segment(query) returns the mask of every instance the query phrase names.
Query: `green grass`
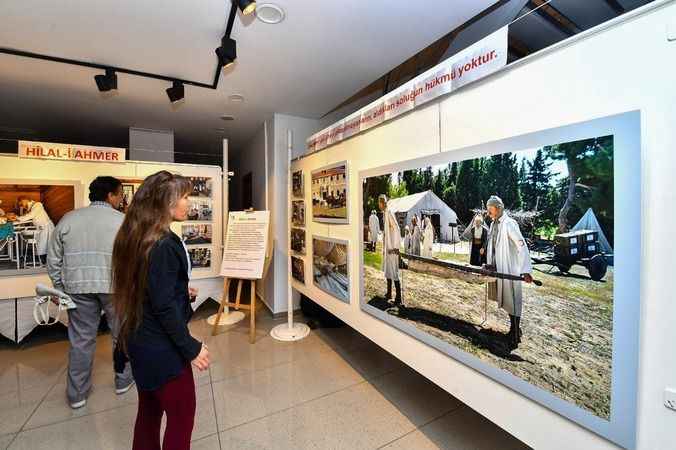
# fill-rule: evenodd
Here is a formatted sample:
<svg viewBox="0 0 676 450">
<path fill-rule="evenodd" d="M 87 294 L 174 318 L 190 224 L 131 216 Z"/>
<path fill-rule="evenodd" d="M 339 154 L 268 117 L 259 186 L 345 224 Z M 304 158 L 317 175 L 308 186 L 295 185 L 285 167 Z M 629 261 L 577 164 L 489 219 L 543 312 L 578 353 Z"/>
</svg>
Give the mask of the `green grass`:
<svg viewBox="0 0 676 450">
<path fill-rule="evenodd" d="M 382 256 L 381 252 L 377 251 L 375 253 L 365 250 L 363 253 L 364 261 L 364 265 L 380 270 L 382 266 Z"/>
</svg>

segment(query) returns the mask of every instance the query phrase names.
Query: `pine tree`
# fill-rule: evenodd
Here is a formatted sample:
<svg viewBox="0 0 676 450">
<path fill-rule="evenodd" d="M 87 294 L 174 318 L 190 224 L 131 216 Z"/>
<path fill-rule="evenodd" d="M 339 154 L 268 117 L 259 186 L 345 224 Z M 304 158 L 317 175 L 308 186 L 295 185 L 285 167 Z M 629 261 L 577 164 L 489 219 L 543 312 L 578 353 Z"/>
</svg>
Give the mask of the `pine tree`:
<svg viewBox="0 0 676 450">
<path fill-rule="evenodd" d="M 549 169 L 551 165 L 541 148 L 536 152 L 536 156 L 533 160 L 528 162 L 528 171 L 525 182 L 524 189 L 524 201 L 527 208 L 532 210 L 536 209 L 541 210 L 545 207 L 545 202 L 548 198 L 548 193 L 550 189 L 550 182 L 552 175 Z"/>
<path fill-rule="evenodd" d="M 456 190 L 456 202 L 457 208 L 456 212 L 463 223 L 468 223 L 473 214 L 471 210 L 481 206 L 481 199 L 479 190 L 480 184 L 477 176 L 476 165 L 476 160 L 465 160 L 460 163 L 458 171 Z"/>
</svg>

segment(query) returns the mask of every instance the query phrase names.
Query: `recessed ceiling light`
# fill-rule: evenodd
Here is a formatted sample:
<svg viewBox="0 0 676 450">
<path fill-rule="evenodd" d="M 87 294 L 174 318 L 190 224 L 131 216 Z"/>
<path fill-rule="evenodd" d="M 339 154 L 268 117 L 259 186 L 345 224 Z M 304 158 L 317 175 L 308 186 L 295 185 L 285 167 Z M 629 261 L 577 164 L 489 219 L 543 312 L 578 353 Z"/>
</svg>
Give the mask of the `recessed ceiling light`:
<svg viewBox="0 0 676 450">
<path fill-rule="evenodd" d="M 244 97 L 242 95 L 238 94 L 233 94 L 228 97 L 231 102 L 236 103 L 241 103 L 244 101 Z"/>
<path fill-rule="evenodd" d="M 222 115 L 220 118 L 221 120 L 226 121 L 231 121 L 235 120 L 235 117 L 231 115 Z"/>
<path fill-rule="evenodd" d="M 215 131 L 220 133 L 224 133 L 228 131 L 224 128 L 214 128 Z"/>
<path fill-rule="evenodd" d="M 285 17 L 284 10 L 279 6 L 275 4 L 269 3 L 265 3 L 257 6 L 255 14 L 259 20 L 265 23 L 270 24 L 277 24 L 283 21 Z"/>
</svg>

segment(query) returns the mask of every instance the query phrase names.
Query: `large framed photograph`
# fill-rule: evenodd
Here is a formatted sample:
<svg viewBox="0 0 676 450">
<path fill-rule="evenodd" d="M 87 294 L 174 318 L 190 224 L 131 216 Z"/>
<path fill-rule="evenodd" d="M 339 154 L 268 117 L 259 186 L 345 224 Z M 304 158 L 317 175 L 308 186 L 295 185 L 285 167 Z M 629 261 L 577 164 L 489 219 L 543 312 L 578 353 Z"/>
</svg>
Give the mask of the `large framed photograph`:
<svg viewBox="0 0 676 450">
<path fill-rule="evenodd" d="M 211 178 L 201 177 L 189 177 L 190 181 L 192 185 L 192 191 L 190 196 L 194 197 L 198 197 L 211 198 L 213 189 L 213 183 Z"/>
<path fill-rule="evenodd" d="M 335 298 L 346 303 L 350 303 L 350 291 L 348 254 L 348 241 L 317 236 L 313 236 L 312 248 L 313 254 L 313 281 L 315 286 Z"/>
<path fill-rule="evenodd" d="M 207 247 L 199 247 L 195 248 L 189 248 L 188 251 L 193 269 L 207 268 L 211 268 L 211 248 Z"/>
<path fill-rule="evenodd" d="M 349 223 L 348 216 L 348 206 L 349 190 L 347 162 L 336 163 L 312 172 L 311 176 L 312 208 L 313 220 L 317 222 L 340 224 L 345 224 Z"/>
<path fill-rule="evenodd" d="M 201 198 L 190 198 L 189 200 L 188 221 L 212 221 L 213 217 L 212 203 L 211 199 Z"/>
<path fill-rule="evenodd" d="M 302 255 L 306 255 L 306 233 L 304 229 L 298 228 L 291 228 L 290 233 L 290 246 L 291 250 Z"/>
<path fill-rule="evenodd" d="M 304 200 L 297 200 L 292 202 L 292 225 L 298 227 L 304 227 L 306 222 L 305 215 L 305 204 Z"/>
<path fill-rule="evenodd" d="M 361 256 L 361 309 L 576 422 L 628 448 L 634 447 L 635 431 L 637 359 L 641 220 L 640 114 L 626 114 L 553 129 L 361 172 L 361 222 L 365 230 Z"/>
<path fill-rule="evenodd" d="M 303 198 L 304 196 L 304 175 L 302 170 L 298 171 L 292 173 L 292 194 L 294 197 Z"/>
<path fill-rule="evenodd" d="M 204 224 L 202 225 L 181 225 L 181 231 L 182 239 L 186 245 L 197 245 L 212 244 L 212 224 Z"/>
<path fill-rule="evenodd" d="M 291 257 L 292 269 L 292 277 L 297 281 L 301 283 L 305 284 L 305 261 L 301 258 L 294 256 Z"/>
</svg>

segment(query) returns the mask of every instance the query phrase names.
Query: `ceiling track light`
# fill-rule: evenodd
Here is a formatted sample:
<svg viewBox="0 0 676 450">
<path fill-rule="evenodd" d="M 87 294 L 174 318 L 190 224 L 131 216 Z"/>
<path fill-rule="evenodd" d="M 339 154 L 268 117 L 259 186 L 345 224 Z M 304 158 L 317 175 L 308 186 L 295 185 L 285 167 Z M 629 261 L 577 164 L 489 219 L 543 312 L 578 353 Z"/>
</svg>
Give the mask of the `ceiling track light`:
<svg viewBox="0 0 676 450">
<path fill-rule="evenodd" d="M 172 104 L 176 105 L 184 101 L 185 96 L 183 83 L 179 81 L 173 81 L 172 87 L 166 89 L 167 96 Z"/>
<path fill-rule="evenodd" d="M 221 40 L 221 46 L 216 49 L 216 53 L 218 57 L 220 67 L 224 69 L 232 65 L 237 58 L 236 45 L 236 41 L 228 36 L 224 36 Z"/>
<path fill-rule="evenodd" d="M 107 65 L 89 61 L 85 61 L 31 52 L 15 49 L 0 47 L 0 54 L 11 55 L 24 58 L 29 58 L 87 68 L 106 72 L 94 76 L 97 87 L 104 97 L 117 92 L 117 73 L 123 73 L 128 75 L 164 81 L 173 83 L 171 91 L 167 90 L 167 95 L 183 92 L 183 85 L 187 85 L 214 90 L 218 89 L 222 69 L 232 64 L 236 58 L 236 42 L 230 38 L 238 7 L 244 16 L 253 13 L 256 9 L 256 2 L 252 0 L 231 0 L 226 30 L 221 41 L 221 47 L 217 48 L 218 61 L 212 84 L 199 81 L 177 79 L 173 76 L 141 71 L 134 69 Z M 175 86 L 176 82 L 180 83 L 181 87 Z"/>
<path fill-rule="evenodd" d="M 256 1 L 254 0 L 233 0 L 231 1 L 236 1 L 239 8 L 243 15 L 248 15 L 252 13 L 256 10 Z"/>
<path fill-rule="evenodd" d="M 117 75 L 113 69 L 105 69 L 105 75 L 101 74 L 94 76 L 97 87 L 100 92 L 108 92 L 117 90 Z"/>
</svg>

